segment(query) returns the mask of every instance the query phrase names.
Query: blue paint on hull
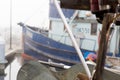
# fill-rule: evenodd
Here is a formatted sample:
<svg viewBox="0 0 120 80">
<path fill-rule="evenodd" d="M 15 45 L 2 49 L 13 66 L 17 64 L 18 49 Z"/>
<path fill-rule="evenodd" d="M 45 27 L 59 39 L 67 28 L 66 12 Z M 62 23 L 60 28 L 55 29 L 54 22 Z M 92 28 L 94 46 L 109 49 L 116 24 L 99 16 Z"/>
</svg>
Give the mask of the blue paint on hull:
<svg viewBox="0 0 120 80">
<path fill-rule="evenodd" d="M 23 31 L 24 47 L 24 53 L 28 55 L 36 58 L 41 60 L 48 61 L 48 59 L 50 59 L 54 61 L 55 62 L 63 63 L 68 64 L 75 64 L 79 62 L 80 62 L 79 58 L 74 47 L 67 45 L 61 43 L 53 40 L 39 33 L 38 33 L 27 27 L 23 27 Z M 87 50 L 82 50 L 83 53 L 87 52 L 85 51 Z M 91 52 L 93 51 L 86 51 L 90 53 Z M 31 34 L 32 36 L 29 35 Z"/>
<path fill-rule="evenodd" d="M 78 55 L 76 52 L 75 48 L 71 46 L 55 41 L 51 39 L 46 36 L 45 36 L 37 31 L 35 31 L 32 29 L 27 27 L 23 27 L 23 32 L 24 48 L 24 53 L 37 59 L 45 61 L 48 61 L 49 59 L 53 61 L 54 62 L 63 63 L 68 65 L 72 65 L 80 62 Z M 83 53 L 94 53 L 96 52 L 81 49 L 82 52 L 84 57 L 86 57 L 86 54 Z M 106 54 L 111 56 L 112 54 L 110 53 Z M 118 53 L 116 56 L 120 56 Z"/>
</svg>

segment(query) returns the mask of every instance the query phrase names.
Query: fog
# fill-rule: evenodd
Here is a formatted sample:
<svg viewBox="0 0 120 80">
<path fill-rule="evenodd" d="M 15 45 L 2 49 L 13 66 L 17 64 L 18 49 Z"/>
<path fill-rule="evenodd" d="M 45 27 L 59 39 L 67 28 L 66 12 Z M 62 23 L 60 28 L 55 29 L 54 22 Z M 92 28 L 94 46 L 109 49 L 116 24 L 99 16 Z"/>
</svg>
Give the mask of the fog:
<svg viewBox="0 0 120 80">
<path fill-rule="evenodd" d="M 48 24 L 48 14 L 49 4 L 48 6 L 49 0 L 0 0 L 0 36 L 1 36 L 5 39 L 7 48 L 8 50 L 10 41 L 9 39 L 10 37 L 10 23 L 12 26 L 12 45 L 16 45 L 18 46 L 21 42 L 21 35 L 22 29 L 21 27 L 17 25 L 17 23 L 22 22 L 29 25 L 39 27 L 44 27 L 42 26 L 48 27 L 47 22 Z"/>
</svg>

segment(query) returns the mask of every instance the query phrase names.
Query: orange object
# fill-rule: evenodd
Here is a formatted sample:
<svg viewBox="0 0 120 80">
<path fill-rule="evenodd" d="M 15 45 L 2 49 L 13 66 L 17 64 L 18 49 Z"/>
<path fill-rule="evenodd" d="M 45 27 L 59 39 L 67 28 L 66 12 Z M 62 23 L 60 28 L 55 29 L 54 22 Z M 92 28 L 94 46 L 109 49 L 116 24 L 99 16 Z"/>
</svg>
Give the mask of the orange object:
<svg viewBox="0 0 120 80">
<path fill-rule="evenodd" d="M 35 60 L 35 58 L 33 58 L 33 57 L 28 55 L 24 53 L 23 53 L 20 55 L 24 58 L 22 59 L 29 60 Z"/>
<path fill-rule="evenodd" d="M 93 53 L 90 53 L 89 55 L 88 53 L 87 60 L 93 61 L 96 61 L 97 55 Z"/>
</svg>

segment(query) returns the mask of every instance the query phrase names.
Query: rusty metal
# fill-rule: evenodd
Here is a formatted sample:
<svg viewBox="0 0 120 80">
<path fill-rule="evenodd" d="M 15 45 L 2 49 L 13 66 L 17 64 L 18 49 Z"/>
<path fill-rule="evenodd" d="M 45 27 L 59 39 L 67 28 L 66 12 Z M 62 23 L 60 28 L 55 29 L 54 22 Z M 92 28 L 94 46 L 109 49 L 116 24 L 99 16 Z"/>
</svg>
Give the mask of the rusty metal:
<svg viewBox="0 0 120 80">
<path fill-rule="evenodd" d="M 90 4 L 91 6 L 91 10 L 92 12 L 99 11 L 99 4 L 98 0 L 91 0 Z"/>
<path fill-rule="evenodd" d="M 60 4 L 62 8 L 75 9 L 86 10 L 90 10 L 90 0 L 59 0 L 61 1 Z"/>
</svg>

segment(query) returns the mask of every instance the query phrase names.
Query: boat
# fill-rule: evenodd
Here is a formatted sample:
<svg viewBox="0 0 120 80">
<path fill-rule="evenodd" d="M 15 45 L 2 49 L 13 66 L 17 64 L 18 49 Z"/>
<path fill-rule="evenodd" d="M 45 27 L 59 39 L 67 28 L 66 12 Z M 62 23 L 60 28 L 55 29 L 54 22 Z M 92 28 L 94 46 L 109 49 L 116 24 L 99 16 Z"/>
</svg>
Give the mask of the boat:
<svg viewBox="0 0 120 80">
<path fill-rule="evenodd" d="M 80 63 L 80 60 L 76 51 L 72 44 L 71 40 L 65 28 L 64 29 L 64 24 L 63 24 L 53 3 L 54 2 L 50 2 L 50 15 L 49 29 L 47 30 L 40 28 L 34 27 L 23 23 L 19 23 L 20 26 L 22 26 L 23 32 L 23 44 L 24 52 L 22 55 L 25 57 L 23 58 L 28 57 L 32 59 L 40 60 L 48 62 L 63 63 L 61 64 L 72 65 L 79 63 Z M 74 21 L 73 19 L 71 24 L 70 22 L 70 27 L 79 46 L 85 59 L 87 59 L 89 54 L 97 55 L 96 54 L 96 53 L 98 49 L 98 36 L 101 28 L 102 28 L 101 24 L 98 23 L 94 17 L 95 16 L 90 14 L 90 16 L 83 15 L 84 13 L 89 11 L 79 11 L 79 14 L 76 15 Z M 116 45 L 118 41 L 116 38 L 117 38 L 116 34 L 113 34 L 111 41 L 109 49 L 107 53 L 107 56 L 113 56 L 120 57 L 120 53 L 118 49 L 116 53 Z M 62 9 L 63 12 L 68 22 L 69 23 L 74 14 L 75 10 L 67 9 Z M 93 56 L 93 60 L 95 57 L 97 56 Z M 114 43 L 115 41 L 116 43 L 116 44 Z M 117 54 L 112 54 L 115 53 Z M 59 26 L 59 30 L 58 28 Z M 81 15 L 82 14 L 82 17 Z"/>
<path fill-rule="evenodd" d="M 28 27 L 24 26 L 23 29 L 24 33 L 23 31 L 24 48 L 24 54 L 26 54 L 35 58 L 39 60 L 47 61 L 51 60 L 51 61 L 59 63 L 63 63 L 69 65 L 77 63 L 79 63 L 79 61 L 80 61 L 78 56 L 77 55 L 75 48 L 72 46 L 67 45 L 56 41 L 48 37 L 46 34 L 48 34 L 48 31 L 37 31 L 35 30 L 40 30 L 34 27 Z M 83 50 L 81 51 L 84 52 L 94 53 L 93 51 Z"/>
</svg>

